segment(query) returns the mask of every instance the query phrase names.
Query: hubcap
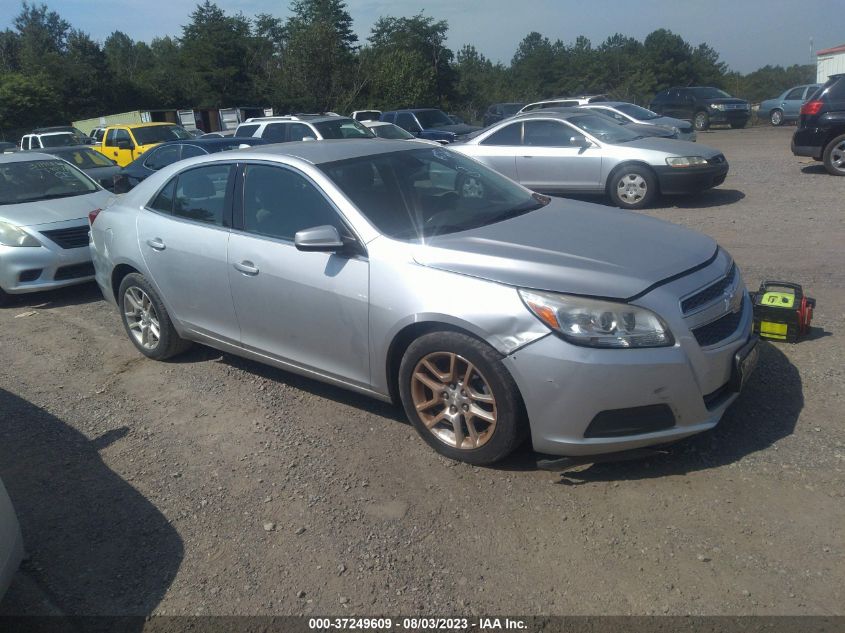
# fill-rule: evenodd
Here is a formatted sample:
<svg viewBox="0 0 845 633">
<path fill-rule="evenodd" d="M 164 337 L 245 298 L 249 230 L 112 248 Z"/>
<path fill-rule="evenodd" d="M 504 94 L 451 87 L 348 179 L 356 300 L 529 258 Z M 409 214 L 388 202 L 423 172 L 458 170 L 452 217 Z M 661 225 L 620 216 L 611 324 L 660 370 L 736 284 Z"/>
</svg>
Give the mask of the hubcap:
<svg viewBox="0 0 845 633">
<path fill-rule="evenodd" d="M 623 176 L 617 183 L 617 193 L 620 200 L 627 204 L 635 204 L 641 201 L 645 196 L 648 190 L 648 186 L 646 181 L 641 175 L 632 173 Z"/>
<path fill-rule="evenodd" d="M 700 114 L 695 117 L 695 127 L 699 130 L 703 130 L 706 124 L 707 120 L 705 114 Z"/>
<path fill-rule="evenodd" d="M 781 123 L 782 119 L 782 113 L 779 111 L 774 111 L 771 116 L 771 121 L 774 125 L 778 125 Z"/>
<path fill-rule="evenodd" d="M 160 327 L 158 317 L 154 305 L 146 292 L 139 287 L 133 286 L 126 290 L 123 299 L 123 307 L 126 320 L 129 331 L 137 343 L 146 349 L 152 350 L 158 346 L 160 338 Z"/>
<path fill-rule="evenodd" d="M 836 170 L 839 171 L 845 172 L 845 141 L 842 141 L 833 148 L 831 152 L 831 163 Z"/>
<path fill-rule="evenodd" d="M 414 407 L 426 427 L 438 440 L 451 447 L 463 450 L 476 449 L 488 442 L 495 431 L 497 416 L 496 402 L 491 389 L 483 374 L 471 363 L 460 355 L 448 352 L 435 352 L 426 356 L 418 362 L 411 377 L 411 391 Z"/>
</svg>

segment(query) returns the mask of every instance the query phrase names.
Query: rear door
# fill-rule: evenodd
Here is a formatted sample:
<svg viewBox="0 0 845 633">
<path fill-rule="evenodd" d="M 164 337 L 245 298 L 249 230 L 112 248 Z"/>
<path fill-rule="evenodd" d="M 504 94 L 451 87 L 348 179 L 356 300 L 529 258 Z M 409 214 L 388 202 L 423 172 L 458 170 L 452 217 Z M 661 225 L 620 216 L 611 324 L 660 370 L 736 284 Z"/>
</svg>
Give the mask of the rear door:
<svg viewBox="0 0 845 633">
<path fill-rule="evenodd" d="M 781 104 L 784 114 L 788 118 L 798 118 L 800 108 L 803 102 L 804 95 L 806 91 L 806 87 L 802 86 L 790 90 L 784 97 Z"/>
<path fill-rule="evenodd" d="M 555 120 L 533 120 L 524 122 L 522 146 L 516 158 L 516 168 L 519 182 L 530 189 L 552 192 L 559 191 L 596 191 L 601 189 L 601 149 L 594 146 L 586 147 L 578 140 L 584 137 L 581 132 L 561 121 Z"/>
<path fill-rule="evenodd" d="M 149 203 L 146 211 L 139 214 L 137 223 L 140 248 L 152 279 L 174 317 L 191 329 L 216 339 L 236 344 L 240 342 L 240 332 L 233 306 L 227 271 L 227 253 L 230 231 L 234 164 L 215 163 L 185 170 L 170 180 Z"/>
</svg>

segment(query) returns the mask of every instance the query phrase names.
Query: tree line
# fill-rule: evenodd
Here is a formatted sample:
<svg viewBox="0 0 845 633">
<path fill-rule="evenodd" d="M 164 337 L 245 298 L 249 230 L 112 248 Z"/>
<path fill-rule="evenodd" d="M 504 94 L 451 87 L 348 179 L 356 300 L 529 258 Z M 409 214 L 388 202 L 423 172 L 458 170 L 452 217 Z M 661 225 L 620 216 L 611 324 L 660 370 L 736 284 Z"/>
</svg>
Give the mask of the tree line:
<svg viewBox="0 0 845 633">
<path fill-rule="evenodd" d="M 358 41 L 345 0 L 293 0 L 287 20 L 263 13 L 251 17 L 227 13 L 210 0 L 206 0 L 189 15 L 180 36 L 163 36 L 146 43 L 114 30 L 101 44 L 43 4 L 24 2 L 11 27 L 0 33 L 0 135 L 13 140 L 37 125 L 67 124 L 74 120 L 124 111 L 165 108 L 271 106 L 278 112 L 348 112 L 353 109 L 437 106 L 475 122 L 490 103 L 535 100 L 554 96 L 599 93 L 645 105 L 656 92 L 675 85 L 713 85 L 755 102 L 773 96 L 789 86 L 814 81 L 813 65 L 768 66 L 746 75 L 731 71 L 713 48 L 704 43 L 694 46 L 667 29 L 656 29 L 641 41 L 616 33 L 597 46 L 583 35 L 570 44 L 532 32 L 522 39 L 509 65 L 493 62 L 468 43 L 456 51 L 447 47 L 448 23 L 420 13 L 410 17 L 382 16 L 375 22 L 366 41 Z"/>
</svg>

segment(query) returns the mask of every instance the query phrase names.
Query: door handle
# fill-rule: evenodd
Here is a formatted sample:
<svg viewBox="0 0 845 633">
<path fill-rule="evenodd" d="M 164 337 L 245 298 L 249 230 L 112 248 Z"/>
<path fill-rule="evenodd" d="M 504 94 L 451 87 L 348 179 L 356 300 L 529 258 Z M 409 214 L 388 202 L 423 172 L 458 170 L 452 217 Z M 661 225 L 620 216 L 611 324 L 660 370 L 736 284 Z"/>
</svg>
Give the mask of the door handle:
<svg viewBox="0 0 845 633">
<path fill-rule="evenodd" d="M 238 263 L 233 264 L 234 268 L 240 272 L 246 275 L 254 276 L 259 273 L 259 268 L 254 265 L 252 261 L 245 260 L 245 261 Z"/>
<path fill-rule="evenodd" d="M 161 238 L 155 238 L 146 240 L 147 245 L 153 249 L 157 251 L 161 251 L 165 250 L 166 246 Z"/>
</svg>

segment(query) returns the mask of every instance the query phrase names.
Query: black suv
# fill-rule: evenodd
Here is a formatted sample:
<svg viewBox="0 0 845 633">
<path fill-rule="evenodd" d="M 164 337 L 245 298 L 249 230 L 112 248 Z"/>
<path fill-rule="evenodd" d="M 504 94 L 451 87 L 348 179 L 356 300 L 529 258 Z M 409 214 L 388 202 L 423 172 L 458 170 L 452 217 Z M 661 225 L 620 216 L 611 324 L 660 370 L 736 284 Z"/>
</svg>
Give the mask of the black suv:
<svg viewBox="0 0 845 633">
<path fill-rule="evenodd" d="M 831 75 L 827 82 L 802 105 L 797 128 L 793 136 L 791 146 L 794 155 L 811 157 L 817 160 L 822 160 L 827 171 L 832 175 L 845 176 L 845 74 Z"/>
<path fill-rule="evenodd" d="M 728 124 L 733 128 L 744 128 L 750 116 L 750 106 L 747 101 L 732 97 L 727 93 L 714 87 L 676 87 L 659 92 L 648 107 L 653 111 L 663 115 L 692 121 L 697 132 L 707 130 L 711 124 Z"/>
</svg>

